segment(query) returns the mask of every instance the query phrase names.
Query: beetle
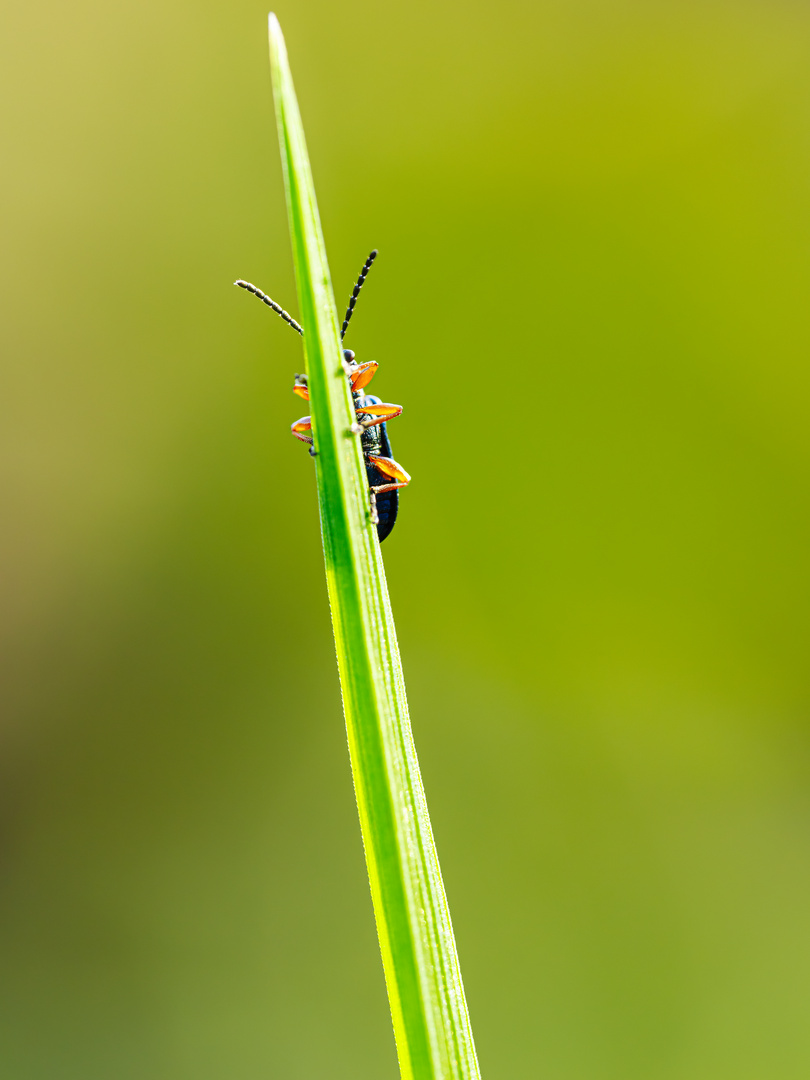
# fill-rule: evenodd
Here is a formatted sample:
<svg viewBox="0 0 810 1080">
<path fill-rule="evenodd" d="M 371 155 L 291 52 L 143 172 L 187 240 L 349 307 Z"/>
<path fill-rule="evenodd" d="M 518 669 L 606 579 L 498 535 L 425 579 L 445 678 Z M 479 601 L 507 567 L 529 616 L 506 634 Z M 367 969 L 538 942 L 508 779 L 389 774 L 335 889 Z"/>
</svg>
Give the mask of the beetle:
<svg viewBox="0 0 810 1080">
<path fill-rule="evenodd" d="M 401 415 L 402 406 L 383 402 L 379 397 L 365 394 L 364 390 L 377 371 L 378 365 L 374 360 L 357 364 L 353 350 L 343 349 L 343 368 L 350 385 L 356 416 L 351 431 L 360 437 L 369 488 L 369 506 L 371 522 L 376 526 L 379 542 L 383 541 L 393 529 L 398 514 L 398 489 L 409 484 L 412 477 L 391 457 L 391 446 L 387 431 L 387 421 Z M 238 278 L 234 284 L 250 292 L 267 305 L 302 337 L 305 331 L 283 308 L 250 282 Z M 342 326 L 340 337 L 344 339 L 361 288 L 378 253 L 375 248 L 365 261 L 351 295 Z M 316 456 L 311 430 L 311 416 L 305 416 L 291 425 L 293 436 L 310 445 L 310 455 Z M 296 374 L 292 391 L 305 400 L 310 400 L 306 374 Z"/>
</svg>

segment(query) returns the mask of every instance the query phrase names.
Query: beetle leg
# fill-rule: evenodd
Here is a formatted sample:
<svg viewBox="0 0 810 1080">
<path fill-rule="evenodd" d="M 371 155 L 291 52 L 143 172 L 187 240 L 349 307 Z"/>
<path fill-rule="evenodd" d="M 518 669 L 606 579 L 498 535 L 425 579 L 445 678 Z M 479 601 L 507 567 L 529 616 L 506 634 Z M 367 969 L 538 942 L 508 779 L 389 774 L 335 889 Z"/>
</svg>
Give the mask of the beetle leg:
<svg viewBox="0 0 810 1080">
<path fill-rule="evenodd" d="M 363 429 L 379 424 L 401 415 L 403 410 L 401 406 L 387 403 L 381 403 L 377 404 L 366 404 L 359 407 L 356 410 L 358 417 L 363 416 L 368 418 L 359 421 Z"/>
<path fill-rule="evenodd" d="M 291 431 L 294 436 L 304 442 L 313 445 L 314 441 L 312 437 L 303 433 L 311 431 L 311 417 L 305 416 L 291 425 Z"/>
<path fill-rule="evenodd" d="M 410 483 L 411 477 L 394 459 L 368 454 L 366 458 L 367 463 L 372 465 L 386 477 L 390 477 L 392 482 L 370 486 L 369 492 L 371 519 L 373 524 L 378 525 L 376 495 L 406 486 Z"/>
<path fill-rule="evenodd" d="M 296 374 L 294 383 L 293 392 L 305 400 L 309 400 L 309 395 L 307 377 L 305 374 Z"/>
<path fill-rule="evenodd" d="M 389 477 L 395 483 L 373 486 L 371 490 L 379 492 L 406 486 L 411 482 L 411 476 L 392 458 L 381 457 L 369 454 L 366 460 L 378 469 L 384 476 Z"/>
<path fill-rule="evenodd" d="M 373 361 L 369 361 L 362 364 L 350 366 L 347 371 L 351 383 L 352 391 L 356 392 L 364 388 L 371 380 L 376 372 L 378 367 L 378 363 Z"/>
</svg>

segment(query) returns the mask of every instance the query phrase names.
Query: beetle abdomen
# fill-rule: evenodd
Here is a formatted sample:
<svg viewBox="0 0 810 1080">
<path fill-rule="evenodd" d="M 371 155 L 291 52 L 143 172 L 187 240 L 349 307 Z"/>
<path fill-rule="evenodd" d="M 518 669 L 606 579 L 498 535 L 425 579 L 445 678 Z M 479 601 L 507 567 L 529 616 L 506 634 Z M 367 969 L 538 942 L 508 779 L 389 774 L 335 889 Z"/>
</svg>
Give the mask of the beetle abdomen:
<svg viewBox="0 0 810 1080">
<path fill-rule="evenodd" d="M 390 458 L 392 454 L 386 422 L 365 428 L 361 437 L 361 445 L 366 461 L 366 470 L 369 487 L 382 486 L 391 482 L 391 477 L 384 474 L 375 466 L 368 462 L 368 455 Z M 396 520 L 399 501 L 397 489 L 391 491 L 383 492 L 376 495 L 376 506 L 378 519 L 377 528 L 378 538 L 381 543 L 391 532 Z M 371 405 L 381 404 L 381 399 L 372 395 L 363 395 L 355 394 L 355 407 L 361 411 L 364 403 Z"/>
<path fill-rule="evenodd" d="M 399 498 L 398 500 L 399 491 L 395 490 L 383 492 L 376 495 L 377 527 L 378 538 L 381 543 L 389 535 L 393 528 L 397 517 Z M 390 483 L 390 477 L 386 476 L 372 464 L 366 464 L 366 470 L 369 487 Z"/>
</svg>

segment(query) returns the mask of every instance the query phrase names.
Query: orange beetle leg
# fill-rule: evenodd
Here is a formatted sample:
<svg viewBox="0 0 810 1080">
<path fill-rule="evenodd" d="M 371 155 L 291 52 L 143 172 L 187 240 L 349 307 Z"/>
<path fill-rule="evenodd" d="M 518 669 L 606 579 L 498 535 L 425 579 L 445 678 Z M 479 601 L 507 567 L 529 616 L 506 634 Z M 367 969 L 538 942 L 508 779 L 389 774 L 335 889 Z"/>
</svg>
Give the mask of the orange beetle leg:
<svg viewBox="0 0 810 1080">
<path fill-rule="evenodd" d="M 303 433 L 311 431 L 311 417 L 307 416 L 295 422 L 291 427 L 291 431 L 294 436 L 304 442 L 312 445 L 314 441 L 312 437 Z"/>
<path fill-rule="evenodd" d="M 293 392 L 305 400 L 309 400 L 309 394 L 307 382 L 307 378 L 305 374 L 296 374 Z"/>
<path fill-rule="evenodd" d="M 368 455 L 367 460 L 386 476 L 397 482 L 392 485 L 386 485 L 371 489 L 376 491 L 387 490 L 392 490 L 397 487 L 407 486 L 411 480 L 410 476 L 393 458 L 380 457 L 373 455 Z"/>
<path fill-rule="evenodd" d="M 367 428 L 384 422 L 401 414 L 403 410 L 401 406 L 387 403 L 363 405 L 356 410 L 358 417 L 368 417 L 368 419 L 360 419 L 361 428 Z"/>
<path fill-rule="evenodd" d="M 359 365 L 354 365 L 350 367 L 347 373 L 350 379 L 352 391 L 358 391 L 364 388 L 371 380 L 376 372 L 378 367 L 378 362 L 370 361 Z"/>
</svg>

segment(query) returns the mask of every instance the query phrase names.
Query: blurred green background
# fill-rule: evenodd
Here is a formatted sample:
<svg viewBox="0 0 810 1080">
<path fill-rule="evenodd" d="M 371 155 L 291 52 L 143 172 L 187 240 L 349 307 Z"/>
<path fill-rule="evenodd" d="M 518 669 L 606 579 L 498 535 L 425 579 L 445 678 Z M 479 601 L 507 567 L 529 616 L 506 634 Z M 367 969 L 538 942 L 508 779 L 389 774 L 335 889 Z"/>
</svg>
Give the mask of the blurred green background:
<svg viewBox="0 0 810 1080">
<path fill-rule="evenodd" d="M 790 1080 L 810 1075 L 810 747 L 808 737 L 808 294 L 810 279 L 810 9 L 788 0 L 507 0 L 502 3 L 279 3 L 308 138 L 338 303 L 342 304 L 370 247 L 381 248 L 346 344 L 382 364 L 373 389 L 406 409 L 391 426 L 395 455 L 415 477 L 385 553 L 419 748 L 485 1077 L 567 1080 Z M 0 776 L 1 1075 L 9 1080 L 380 1080 L 398 1075 L 351 788 L 323 574 L 312 463 L 288 426 L 303 411 L 290 386 L 302 356 L 297 336 L 230 282 L 243 275 L 297 311 L 270 92 L 264 3 L 173 0 L 135 4 L 6 4 L 0 58 L 4 88 L 3 253 L 3 719 Z"/>
</svg>

